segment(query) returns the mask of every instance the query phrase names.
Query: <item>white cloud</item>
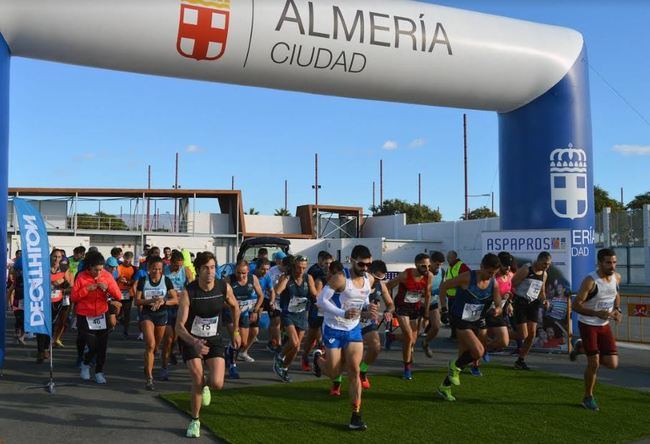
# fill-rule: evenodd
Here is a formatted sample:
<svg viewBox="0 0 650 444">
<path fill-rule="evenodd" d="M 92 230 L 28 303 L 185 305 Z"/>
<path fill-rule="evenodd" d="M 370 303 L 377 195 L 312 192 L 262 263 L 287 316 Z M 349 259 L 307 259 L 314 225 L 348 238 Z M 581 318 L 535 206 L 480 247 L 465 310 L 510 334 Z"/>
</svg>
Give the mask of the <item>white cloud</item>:
<svg viewBox="0 0 650 444">
<path fill-rule="evenodd" d="M 387 140 L 383 145 L 383 149 L 388 150 L 394 150 L 398 148 L 398 144 L 397 142 L 392 140 Z"/>
<path fill-rule="evenodd" d="M 650 155 L 650 145 L 615 145 L 612 149 L 613 151 L 627 155 Z"/>
<path fill-rule="evenodd" d="M 422 138 L 419 138 L 412 141 L 409 146 L 412 148 L 419 148 L 425 145 L 427 142 L 426 140 Z"/>
<path fill-rule="evenodd" d="M 204 150 L 203 148 L 196 145 L 190 145 L 186 147 L 186 152 L 191 153 L 196 153 L 203 152 Z"/>
</svg>

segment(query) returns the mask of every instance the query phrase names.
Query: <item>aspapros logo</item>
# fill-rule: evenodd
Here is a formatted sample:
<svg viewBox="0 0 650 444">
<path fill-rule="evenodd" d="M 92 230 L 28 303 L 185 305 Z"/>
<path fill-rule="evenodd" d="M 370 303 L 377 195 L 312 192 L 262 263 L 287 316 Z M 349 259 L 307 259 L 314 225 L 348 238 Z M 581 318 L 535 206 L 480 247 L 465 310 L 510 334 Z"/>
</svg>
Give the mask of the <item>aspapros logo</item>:
<svg viewBox="0 0 650 444">
<path fill-rule="evenodd" d="M 177 41 L 177 50 L 180 55 L 200 61 L 213 61 L 222 57 L 225 53 L 230 22 L 231 4 L 230 0 L 181 0 L 179 27 Z"/>
</svg>

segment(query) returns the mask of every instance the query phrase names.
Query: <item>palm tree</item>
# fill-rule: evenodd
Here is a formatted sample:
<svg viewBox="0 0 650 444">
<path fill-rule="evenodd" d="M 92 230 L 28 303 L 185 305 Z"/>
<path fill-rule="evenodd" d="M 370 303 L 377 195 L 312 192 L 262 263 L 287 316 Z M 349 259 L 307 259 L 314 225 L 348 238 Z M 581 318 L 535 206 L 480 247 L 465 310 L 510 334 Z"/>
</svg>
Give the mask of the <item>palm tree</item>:
<svg viewBox="0 0 650 444">
<path fill-rule="evenodd" d="M 248 212 L 245 214 L 252 215 L 259 215 L 259 211 L 256 211 L 255 208 L 249 208 Z"/>
<path fill-rule="evenodd" d="M 276 209 L 274 215 L 277 216 L 292 216 L 291 212 L 289 211 L 285 208 L 279 208 L 281 209 Z"/>
</svg>

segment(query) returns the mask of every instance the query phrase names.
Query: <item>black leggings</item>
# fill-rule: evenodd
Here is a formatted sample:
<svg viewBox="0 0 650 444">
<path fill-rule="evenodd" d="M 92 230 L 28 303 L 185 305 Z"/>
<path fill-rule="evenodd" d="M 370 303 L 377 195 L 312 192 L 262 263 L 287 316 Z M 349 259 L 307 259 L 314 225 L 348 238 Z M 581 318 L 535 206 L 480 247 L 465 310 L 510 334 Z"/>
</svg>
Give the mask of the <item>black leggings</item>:
<svg viewBox="0 0 650 444">
<path fill-rule="evenodd" d="M 36 334 L 37 344 L 37 349 L 39 353 L 44 352 L 49 349 L 50 345 L 50 336 L 45 334 Z M 60 313 L 62 306 L 61 302 L 52 303 L 51 310 L 52 323 L 51 325 L 53 330 L 54 330 L 56 322 L 54 321 L 58 320 L 58 316 Z"/>
<path fill-rule="evenodd" d="M 82 354 L 85 345 L 88 346 L 89 351 L 83 355 L 83 363 L 89 366 L 92 360 L 96 355 L 96 361 L 95 372 L 99 373 L 103 372 L 103 368 L 106 361 L 108 337 L 109 333 L 108 329 L 98 330 L 90 330 L 85 316 L 77 315 L 77 325 L 78 331 L 77 344 L 78 354 L 80 349 Z"/>
<path fill-rule="evenodd" d="M 24 334 L 24 311 L 22 310 L 16 310 L 15 312 L 14 310 L 15 324 L 15 331 L 16 335 L 23 334 Z"/>
</svg>

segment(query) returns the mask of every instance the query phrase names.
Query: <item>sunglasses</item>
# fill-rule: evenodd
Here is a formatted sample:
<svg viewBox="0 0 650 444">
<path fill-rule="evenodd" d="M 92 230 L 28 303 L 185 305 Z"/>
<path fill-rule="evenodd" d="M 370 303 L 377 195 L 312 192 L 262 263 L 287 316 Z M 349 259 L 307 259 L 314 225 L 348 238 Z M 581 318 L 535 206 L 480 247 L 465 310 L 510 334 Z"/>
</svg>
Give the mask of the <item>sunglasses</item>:
<svg viewBox="0 0 650 444">
<path fill-rule="evenodd" d="M 370 267 L 371 263 L 372 262 L 361 262 L 354 259 L 351 260 L 355 263 L 356 263 L 357 266 L 361 268 L 366 268 Z"/>
</svg>

